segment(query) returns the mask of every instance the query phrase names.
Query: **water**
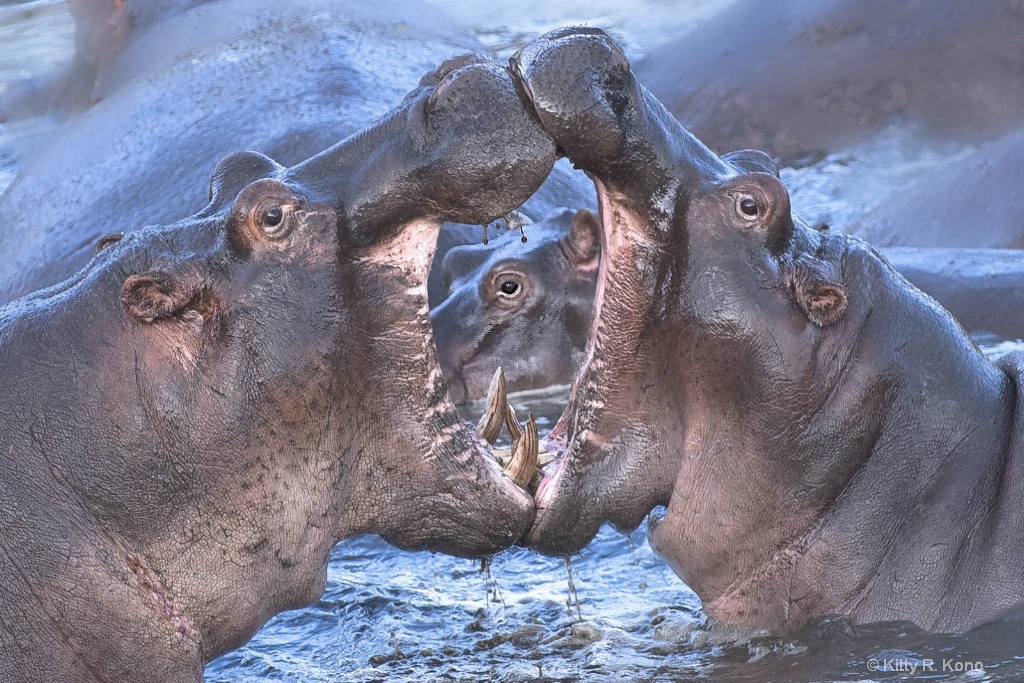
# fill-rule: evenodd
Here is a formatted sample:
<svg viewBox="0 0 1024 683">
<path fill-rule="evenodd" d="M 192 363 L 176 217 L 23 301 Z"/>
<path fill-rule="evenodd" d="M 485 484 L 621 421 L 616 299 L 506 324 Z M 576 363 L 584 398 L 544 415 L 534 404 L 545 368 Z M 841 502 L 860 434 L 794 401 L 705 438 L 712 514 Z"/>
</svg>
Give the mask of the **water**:
<svg viewBox="0 0 1024 683">
<path fill-rule="evenodd" d="M 516 548 L 498 555 L 483 572 L 479 563 L 426 553 L 401 553 L 374 536 L 340 542 L 333 552 L 325 594 L 316 605 L 276 616 L 250 643 L 208 665 L 208 681 L 398 682 L 451 681 L 808 681 L 914 681 L 975 682 L 1024 680 L 1023 627 L 1020 623 L 997 624 L 966 636 L 934 636 L 898 623 L 855 628 L 843 620 L 823 620 L 786 639 L 708 626 L 697 598 L 651 550 L 643 527 L 627 536 L 608 528 L 571 563 L 571 586 L 567 562 Z M 864 144 L 823 159 L 809 159 L 782 172 L 798 211 L 810 221 L 840 225 L 908 185 L 923 168 L 969 152 L 968 147 L 929 140 L 911 128 L 895 124 Z M 528 1 L 508 10 L 472 0 L 440 0 L 436 3 L 505 55 L 525 40 L 556 26 L 578 23 L 608 27 L 633 58 L 690 28 L 729 1 L 606 0 Z M 73 30 L 65 4 L 48 1 L 0 6 L 0 84 L 43 71 L 69 56 Z M 43 118 L 0 126 L 0 192 L 14 176 L 28 148 L 56 123 Z M 512 397 L 519 415 L 533 411 L 543 432 L 549 430 L 565 402 L 565 388 Z M 1024 347 L 1024 343 L 990 338 L 977 340 L 991 358 Z"/>
</svg>

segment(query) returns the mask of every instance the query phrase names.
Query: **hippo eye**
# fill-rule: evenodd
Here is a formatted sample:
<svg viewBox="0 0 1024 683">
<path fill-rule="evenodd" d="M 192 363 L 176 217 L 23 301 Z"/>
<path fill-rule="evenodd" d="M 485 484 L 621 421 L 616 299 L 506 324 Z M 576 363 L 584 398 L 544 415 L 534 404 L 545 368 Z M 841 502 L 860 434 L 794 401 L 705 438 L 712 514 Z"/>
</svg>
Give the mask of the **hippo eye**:
<svg viewBox="0 0 1024 683">
<path fill-rule="evenodd" d="M 737 206 L 740 213 L 743 217 L 749 220 L 758 217 L 758 205 L 755 199 L 750 195 L 742 195 L 739 199 Z"/>
<path fill-rule="evenodd" d="M 510 303 L 520 298 L 523 294 L 525 290 L 522 276 L 518 273 L 514 272 L 504 272 L 497 275 L 493 281 L 495 288 L 497 298 L 499 302 Z"/>
<path fill-rule="evenodd" d="M 286 221 L 286 213 L 290 207 L 279 205 L 275 205 L 263 211 L 259 218 L 259 226 L 263 233 L 268 237 L 278 239 L 285 237 L 290 233 L 290 221 Z"/>
</svg>

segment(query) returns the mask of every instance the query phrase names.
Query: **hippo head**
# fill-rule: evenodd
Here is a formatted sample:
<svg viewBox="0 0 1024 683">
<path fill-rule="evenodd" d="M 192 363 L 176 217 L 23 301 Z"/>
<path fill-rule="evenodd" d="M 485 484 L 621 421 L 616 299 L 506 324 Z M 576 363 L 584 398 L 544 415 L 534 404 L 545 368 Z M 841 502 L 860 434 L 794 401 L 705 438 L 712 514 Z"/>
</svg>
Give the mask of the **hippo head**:
<svg viewBox="0 0 1024 683">
<path fill-rule="evenodd" d="M 502 366 L 510 392 L 570 383 L 588 335 L 599 253 L 600 228 L 594 215 L 584 208 L 574 212 L 567 209 L 525 227 L 525 245 L 519 231 L 511 231 L 485 244 L 467 244 L 450 249 L 443 259 L 442 269 L 448 295 L 431 313 L 442 366 L 457 404 L 484 397 L 496 368 Z"/>
<path fill-rule="evenodd" d="M 91 266 L 71 280 L 18 301 L 6 309 L 3 358 L 18 391 L 7 394 L 5 408 L 44 416 L 60 408 L 60 430 L 42 429 L 39 456 L 75 448 L 61 481 L 71 482 L 91 513 L 137 559 L 112 565 L 161 582 L 161 595 L 174 597 L 184 635 L 200 631 L 205 659 L 238 644 L 278 610 L 306 603 L 321 595 L 329 550 L 341 537 L 376 532 L 400 548 L 437 550 L 477 558 L 517 542 L 533 521 L 533 498 L 506 476 L 474 433 L 460 419 L 447 393 L 431 334 L 425 281 L 441 221 L 486 222 L 515 208 L 541 184 L 554 163 L 555 150 L 505 68 L 474 56 L 449 60 L 429 76 L 395 110 L 363 131 L 293 168 L 285 168 L 258 153 L 240 152 L 221 161 L 213 176 L 210 203 L 203 211 L 176 224 L 104 239 Z M 48 343 L 18 343 L 44 317 L 55 326 L 37 332 Z M 45 395 L 30 390 L 43 366 L 54 388 Z"/>
<path fill-rule="evenodd" d="M 736 419 L 772 423 L 783 408 L 775 398 L 792 375 L 809 377 L 813 369 L 800 354 L 827 338 L 847 303 L 835 257 L 836 241 L 797 222 L 791 214 L 788 195 L 767 155 L 746 151 L 718 157 L 692 136 L 637 82 L 622 51 L 600 30 L 567 28 L 533 42 L 512 59 L 544 126 L 565 154 L 592 177 L 597 188 L 602 229 L 601 262 L 592 329 L 584 364 L 573 386 L 568 407 L 549 437 L 548 449 L 563 453 L 547 470 L 536 494 L 538 513 L 527 542 L 550 554 L 572 553 L 584 546 L 606 520 L 621 528 L 634 528 L 654 506 L 673 504 L 668 513 L 686 540 L 728 535 L 736 530 L 768 538 L 785 530 L 758 528 L 753 510 L 776 503 L 789 489 L 773 486 L 793 463 L 750 454 L 763 445 L 742 443 L 742 435 L 724 433 L 720 427 Z M 728 501 L 709 494 L 708 479 L 732 476 L 740 492 Z M 708 563 L 731 561 L 728 555 L 694 549 L 690 554 Z M 674 510 L 680 496 L 688 501 Z"/>
</svg>

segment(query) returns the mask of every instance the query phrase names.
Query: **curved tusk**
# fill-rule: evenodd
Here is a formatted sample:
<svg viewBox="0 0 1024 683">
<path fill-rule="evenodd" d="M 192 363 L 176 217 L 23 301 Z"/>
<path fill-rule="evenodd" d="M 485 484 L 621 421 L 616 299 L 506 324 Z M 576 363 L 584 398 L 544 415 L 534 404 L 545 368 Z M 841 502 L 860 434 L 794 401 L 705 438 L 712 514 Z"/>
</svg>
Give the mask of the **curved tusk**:
<svg viewBox="0 0 1024 683">
<path fill-rule="evenodd" d="M 493 445 L 497 438 L 505 421 L 507 401 L 506 394 L 506 383 L 502 368 L 498 367 L 489 386 L 487 398 L 488 405 L 476 428 L 477 433 L 489 443 Z"/>
<path fill-rule="evenodd" d="M 507 428 L 510 440 L 513 444 L 521 437 L 522 433 L 521 425 L 518 421 L 515 411 L 511 404 L 507 404 L 506 407 L 505 420 L 505 424 Z"/>
<path fill-rule="evenodd" d="M 538 466 L 539 441 L 537 428 L 534 416 L 530 413 L 520 438 L 513 442 L 511 462 L 504 469 L 504 473 L 517 485 L 525 488 L 533 479 Z"/>
</svg>

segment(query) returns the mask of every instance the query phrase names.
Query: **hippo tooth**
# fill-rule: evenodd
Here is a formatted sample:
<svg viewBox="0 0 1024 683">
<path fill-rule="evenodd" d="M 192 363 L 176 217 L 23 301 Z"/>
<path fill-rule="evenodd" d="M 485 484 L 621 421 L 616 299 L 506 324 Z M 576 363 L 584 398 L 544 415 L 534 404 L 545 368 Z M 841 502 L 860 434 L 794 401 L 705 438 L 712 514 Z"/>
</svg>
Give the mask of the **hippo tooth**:
<svg viewBox="0 0 1024 683">
<path fill-rule="evenodd" d="M 506 404 L 505 417 L 505 422 L 509 435 L 510 439 L 513 443 L 521 437 L 522 433 L 522 429 L 513 407 L 509 404 Z"/>
<path fill-rule="evenodd" d="M 536 423 L 533 414 L 530 413 L 520 439 L 513 442 L 511 462 L 504 469 L 504 473 L 518 486 L 525 487 L 532 481 L 537 470 L 538 464 L 539 441 Z"/>
<path fill-rule="evenodd" d="M 491 444 L 495 442 L 505 421 L 507 401 L 506 396 L 506 383 L 502 368 L 498 367 L 489 386 L 487 400 L 487 409 L 477 425 L 477 433 Z"/>
</svg>

